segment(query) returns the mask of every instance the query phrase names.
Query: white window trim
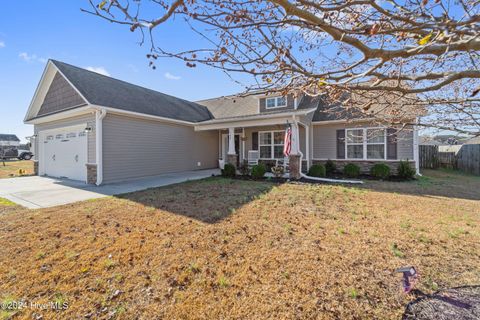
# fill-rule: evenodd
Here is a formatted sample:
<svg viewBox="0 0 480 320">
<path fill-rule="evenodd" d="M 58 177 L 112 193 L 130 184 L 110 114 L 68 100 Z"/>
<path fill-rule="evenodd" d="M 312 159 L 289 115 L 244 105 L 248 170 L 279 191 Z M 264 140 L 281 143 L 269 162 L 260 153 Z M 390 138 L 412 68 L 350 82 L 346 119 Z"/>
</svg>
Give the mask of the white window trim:
<svg viewBox="0 0 480 320">
<path fill-rule="evenodd" d="M 278 96 L 274 97 L 269 97 L 265 98 L 265 108 L 268 109 L 282 108 L 286 107 L 288 103 L 287 98 L 287 96 Z M 268 107 L 268 100 L 272 100 L 273 98 L 275 102 L 275 106 L 271 107 Z M 281 105 L 278 104 L 279 97 L 280 98 L 284 98 L 285 100 L 285 104 Z"/>
<path fill-rule="evenodd" d="M 274 133 L 276 132 L 280 132 L 284 133 L 284 131 L 282 130 L 273 130 L 269 131 L 259 131 L 258 134 L 258 145 L 259 159 L 262 160 L 272 160 L 283 159 L 283 157 L 281 158 L 275 158 L 274 155 L 274 147 L 277 146 L 284 146 L 284 140 L 282 140 L 282 144 L 275 144 L 274 141 Z M 260 147 L 262 146 L 270 146 L 271 148 L 271 157 L 269 158 L 264 158 L 260 157 L 261 152 L 260 151 Z M 271 144 L 260 144 L 260 135 L 263 133 L 270 133 L 271 137 Z"/>
<path fill-rule="evenodd" d="M 384 127 L 360 127 L 356 128 L 349 128 L 345 129 L 345 160 L 365 160 L 370 161 L 387 160 L 387 129 Z M 384 158 L 367 158 L 367 145 L 384 145 Z M 384 130 L 384 139 L 383 143 L 367 143 L 367 130 Z M 348 158 L 348 145 L 363 145 L 363 158 Z M 362 130 L 363 134 L 363 139 L 362 143 L 348 143 L 347 137 L 349 136 L 347 132 L 353 130 Z"/>
</svg>

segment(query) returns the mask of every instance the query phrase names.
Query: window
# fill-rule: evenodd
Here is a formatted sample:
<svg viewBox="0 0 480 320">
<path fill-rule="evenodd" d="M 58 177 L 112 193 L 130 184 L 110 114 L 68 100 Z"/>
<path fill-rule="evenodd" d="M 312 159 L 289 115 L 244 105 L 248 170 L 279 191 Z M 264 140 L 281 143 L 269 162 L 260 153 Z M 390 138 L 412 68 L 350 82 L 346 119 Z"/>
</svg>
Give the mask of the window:
<svg viewBox="0 0 480 320">
<path fill-rule="evenodd" d="M 260 157 L 262 159 L 280 159 L 284 157 L 283 153 L 284 143 L 284 131 L 272 131 L 270 132 L 260 132 L 258 137 L 259 141 L 259 145 Z"/>
<path fill-rule="evenodd" d="M 82 137 L 86 136 L 86 132 L 82 131 L 81 130 L 78 134 L 78 137 Z"/>
<path fill-rule="evenodd" d="M 285 96 L 281 96 L 277 97 L 274 97 L 266 98 L 266 109 L 276 108 L 281 107 L 285 107 L 287 104 L 287 100 Z"/>
<path fill-rule="evenodd" d="M 54 136 L 53 138 L 53 135 L 48 135 L 50 136 L 47 136 L 46 140 L 53 140 Z"/>
<path fill-rule="evenodd" d="M 363 159 L 374 160 L 385 159 L 386 141 L 386 136 L 385 129 L 381 128 L 363 128 L 361 129 L 346 129 L 346 151 L 347 159 Z"/>
<path fill-rule="evenodd" d="M 66 134 L 66 138 L 75 138 L 76 137 L 76 133 L 75 132 L 71 132 L 71 133 Z"/>
<path fill-rule="evenodd" d="M 363 159 L 363 129 L 347 129 L 346 134 L 347 156 L 348 159 Z"/>
<path fill-rule="evenodd" d="M 62 134 L 57 134 L 55 137 L 55 139 L 63 139 L 64 135 Z"/>
<path fill-rule="evenodd" d="M 367 159 L 385 159 L 385 147 L 386 137 L 384 129 L 366 129 L 367 151 Z"/>
</svg>

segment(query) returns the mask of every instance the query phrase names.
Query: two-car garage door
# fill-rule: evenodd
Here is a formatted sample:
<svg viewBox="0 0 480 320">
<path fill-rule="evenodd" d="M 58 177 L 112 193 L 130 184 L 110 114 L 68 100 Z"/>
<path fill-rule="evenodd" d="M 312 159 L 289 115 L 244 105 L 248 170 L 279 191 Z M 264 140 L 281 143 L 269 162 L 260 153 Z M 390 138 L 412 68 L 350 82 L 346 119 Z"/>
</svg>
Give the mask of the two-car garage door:
<svg viewBox="0 0 480 320">
<path fill-rule="evenodd" d="M 69 127 L 39 132 L 39 168 L 40 174 L 55 177 L 62 177 L 74 180 L 86 181 L 87 177 L 86 162 L 87 164 L 87 133 L 84 132 L 85 125 Z"/>
</svg>

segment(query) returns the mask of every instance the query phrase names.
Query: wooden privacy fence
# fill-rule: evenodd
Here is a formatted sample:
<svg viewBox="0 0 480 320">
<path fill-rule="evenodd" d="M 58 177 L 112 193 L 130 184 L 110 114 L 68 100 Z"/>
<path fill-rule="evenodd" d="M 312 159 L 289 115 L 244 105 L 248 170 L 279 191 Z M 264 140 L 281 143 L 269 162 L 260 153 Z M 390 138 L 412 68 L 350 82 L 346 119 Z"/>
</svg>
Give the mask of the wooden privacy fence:
<svg viewBox="0 0 480 320">
<path fill-rule="evenodd" d="M 457 167 L 460 170 L 476 175 L 480 175 L 480 144 L 467 144 L 462 146 L 456 155 Z"/>
<path fill-rule="evenodd" d="M 432 145 L 420 145 L 419 148 L 419 157 L 420 167 L 426 169 L 435 169 L 439 167 L 438 156 L 438 146 Z"/>
<path fill-rule="evenodd" d="M 419 152 L 420 168 L 435 169 L 440 167 L 457 169 L 471 174 L 480 175 L 480 144 L 464 144 L 466 145 L 450 146 L 445 146 L 419 145 Z"/>
</svg>

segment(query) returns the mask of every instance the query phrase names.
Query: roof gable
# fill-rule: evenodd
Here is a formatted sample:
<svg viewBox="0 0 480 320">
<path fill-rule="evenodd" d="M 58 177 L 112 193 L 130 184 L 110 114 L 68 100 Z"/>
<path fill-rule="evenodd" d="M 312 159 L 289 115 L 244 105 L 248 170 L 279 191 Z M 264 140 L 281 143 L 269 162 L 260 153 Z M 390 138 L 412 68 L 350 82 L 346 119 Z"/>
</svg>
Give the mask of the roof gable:
<svg viewBox="0 0 480 320">
<path fill-rule="evenodd" d="M 67 81 L 58 71 L 54 77 L 52 82 L 48 90 L 37 114 L 37 116 L 42 116 L 53 113 L 65 110 L 70 109 L 77 106 L 86 105 L 87 103 L 71 85 Z"/>
</svg>

